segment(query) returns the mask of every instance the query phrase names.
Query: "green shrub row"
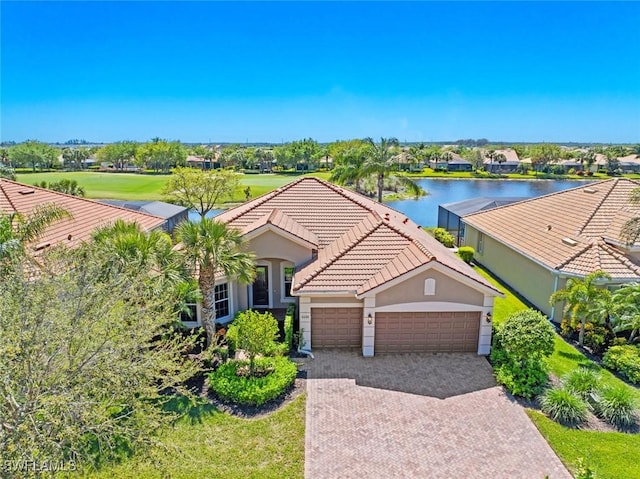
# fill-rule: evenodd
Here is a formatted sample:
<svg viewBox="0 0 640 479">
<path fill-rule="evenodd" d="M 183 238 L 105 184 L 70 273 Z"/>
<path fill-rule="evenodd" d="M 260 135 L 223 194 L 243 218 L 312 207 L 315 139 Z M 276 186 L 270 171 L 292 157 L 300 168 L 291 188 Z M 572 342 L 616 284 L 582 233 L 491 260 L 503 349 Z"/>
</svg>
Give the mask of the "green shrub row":
<svg viewBox="0 0 640 479">
<path fill-rule="evenodd" d="M 295 310 L 295 305 L 296 304 L 292 303 L 288 306 L 284 321 L 285 338 L 285 342 L 290 352 L 293 348 L 294 327 L 293 329 Z"/>
<path fill-rule="evenodd" d="M 270 371 L 263 376 L 250 377 L 238 374 L 239 368 L 248 368 L 249 361 L 231 361 L 223 365 L 209 375 L 209 386 L 221 399 L 244 405 L 259 406 L 282 395 L 293 383 L 297 375 L 297 365 L 284 357 L 267 357 L 255 359 L 255 365 L 258 370 Z"/>
<path fill-rule="evenodd" d="M 609 368 L 619 373 L 623 376 L 630 382 L 634 384 L 640 383 L 640 347 L 632 345 L 622 345 L 620 346 L 613 346 L 608 349 L 603 358 L 603 363 Z"/>
<path fill-rule="evenodd" d="M 470 264 L 474 258 L 475 252 L 474 248 L 469 246 L 462 246 L 458 248 L 458 253 L 461 259 L 468 264 Z"/>
<path fill-rule="evenodd" d="M 438 241 L 448 248 L 454 247 L 455 243 L 455 239 L 446 229 L 437 227 L 438 228 L 433 229 L 433 235 L 437 241 Z"/>
</svg>

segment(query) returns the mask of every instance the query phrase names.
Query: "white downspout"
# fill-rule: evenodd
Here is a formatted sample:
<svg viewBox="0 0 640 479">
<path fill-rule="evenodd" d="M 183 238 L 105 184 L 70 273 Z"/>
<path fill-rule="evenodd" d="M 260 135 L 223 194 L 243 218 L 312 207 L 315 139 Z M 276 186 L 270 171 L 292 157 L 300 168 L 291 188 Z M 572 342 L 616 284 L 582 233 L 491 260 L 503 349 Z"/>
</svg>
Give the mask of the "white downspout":
<svg viewBox="0 0 640 479">
<path fill-rule="evenodd" d="M 555 275 L 555 279 L 554 284 L 553 293 L 557 292 L 558 285 L 559 279 L 559 275 Z M 557 303 L 553 303 L 552 306 L 550 317 L 551 321 L 553 321 L 555 316 L 555 304 Z"/>
</svg>

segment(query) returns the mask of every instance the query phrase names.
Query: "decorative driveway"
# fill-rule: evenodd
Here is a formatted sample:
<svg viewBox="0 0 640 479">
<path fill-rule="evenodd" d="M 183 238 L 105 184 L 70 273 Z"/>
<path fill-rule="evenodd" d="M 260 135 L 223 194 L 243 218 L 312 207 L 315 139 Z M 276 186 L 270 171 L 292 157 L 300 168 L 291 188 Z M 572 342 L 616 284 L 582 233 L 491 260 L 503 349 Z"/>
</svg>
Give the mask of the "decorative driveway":
<svg viewBox="0 0 640 479">
<path fill-rule="evenodd" d="M 490 366 L 485 358 L 470 354 L 410 354 L 380 355 L 373 358 L 363 358 L 358 351 L 319 350 L 313 359 L 305 359 L 302 368 L 307 374 L 306 434 L 305 445 L 305 475 L 306 479 L 363 477 L 374 478 L 510 478 L 543 479 L 572 478 L 569 473 L 528 418 L 522 407 L 510 398 L 495 383 Z"/>
</svg>

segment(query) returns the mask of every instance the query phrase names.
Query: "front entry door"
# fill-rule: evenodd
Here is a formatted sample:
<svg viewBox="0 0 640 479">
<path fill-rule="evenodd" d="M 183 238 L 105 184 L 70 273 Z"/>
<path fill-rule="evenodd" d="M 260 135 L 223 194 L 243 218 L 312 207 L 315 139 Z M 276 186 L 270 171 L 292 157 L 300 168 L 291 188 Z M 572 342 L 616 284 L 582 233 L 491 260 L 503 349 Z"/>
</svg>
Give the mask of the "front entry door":
<svg viewBox="0 0 640 479">
<path fill-rule="evenodd" d="M 268 266 L 258 265 L 256 268 L 256 277 L 252 287 L 253 295 L 253 306 L 260 306 L 269 307 L 269 296 L 268 273 Z"/>
</svg>

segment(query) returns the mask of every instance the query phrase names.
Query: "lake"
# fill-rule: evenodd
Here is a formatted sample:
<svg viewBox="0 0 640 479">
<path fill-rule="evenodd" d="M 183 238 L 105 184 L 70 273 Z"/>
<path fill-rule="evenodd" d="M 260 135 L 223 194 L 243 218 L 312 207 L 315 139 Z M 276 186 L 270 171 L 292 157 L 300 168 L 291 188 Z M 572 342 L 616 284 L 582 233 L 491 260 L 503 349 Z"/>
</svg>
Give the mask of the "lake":
<svg viewBox="0 0 640 479">
<path fill-rule="evenodd" d="M 417 224 L 423 226 L 437 226 L 438 207 L 441 204 L 455 202 L 478 197 L 535 197 L 587 184 L 589 181 L 571 180 L 508 180 L 474 179 L 421 179 L 416 181 L 429 194 L 416 200 L 411 199 L 386 202 L 387 205 L 403 213 L 412 219 Z M 189 219 L 193 221 L 199 220 L 199 215 L 192 210 L 189 214 Z M 213 210 L 207 216 L 212 217 L 224 210 Z"/>
<path fill-rule="evenodd" d="M 416 182 L 428 192 L 427 196 L 416 199 L 402 200 L 386 202 L 387 205 L 403 213 L 412 219 L 417 224 L 423 226 L 437 226 L 438 206 L 442 204 L 454 202 L 480 197 L 535 197 L 584 185 L 590 182 L 577 180 L 501 180 L 479 179 L 421 179 Z"/>
</svg>

